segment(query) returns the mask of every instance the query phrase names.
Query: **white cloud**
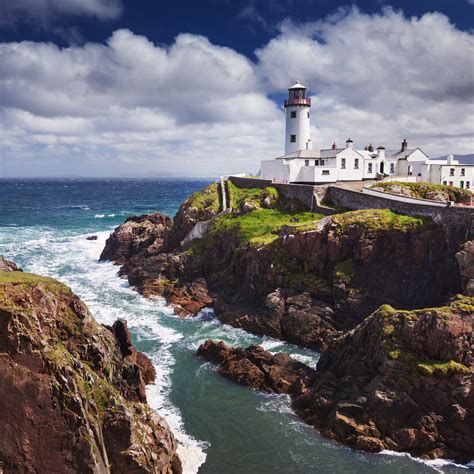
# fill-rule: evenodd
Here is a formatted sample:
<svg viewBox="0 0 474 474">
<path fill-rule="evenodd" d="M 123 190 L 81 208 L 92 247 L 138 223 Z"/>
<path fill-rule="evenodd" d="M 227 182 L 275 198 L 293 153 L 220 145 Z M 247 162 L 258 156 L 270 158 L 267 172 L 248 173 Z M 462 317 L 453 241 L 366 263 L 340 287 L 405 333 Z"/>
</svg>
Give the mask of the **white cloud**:
<svg viewBox="0 0 474 474">
<path fill-rule="evenodd" d="M 162 174 L 203 175 L 258 170 L 260 159 L 269 159 L 282 152 L 284 120 L 278 105 L 268 99 L 267 94 L 284 91 L 295 78 L 307 83 L 315 93 L 313 111 L 313 143 L 318 147 L 328 147 L 335 138 L 340 144 L 350 135 L 361 147 L 369 143 L 397 146 L 405 136 L 411 145 L 420 146 L 432 155 L 473 152 L 474 118 L 472 82 L 473 35 L 458 30 L 441 14 L 431 14 L 409 19 L 389 9 L 378 15 L 365 15 L 355 10 L 341 10 L 326 21 L 302 25 L 286 22 L 277 36 L 257 52 L 257 63 L 230 49 L 212 44 L 203 36 L 180 34 L 170 46 L 159 46 L 127 30 L 116 31 L 106 44 L 87 43 L 79 47 L 60 48 L 50 43 L 0 43 L 0 144 L 0 174 L 28 174 L 137 175 Z"/>
<path fill-rule="evenodd" d="M 321 137 L 326 143 L 333 139 L 343 140 L 348 134 L 364 145 L 371 141 L 393 146 L 406 136 L 413 145 L 420 144 L 430 153 L 473 152 L 474 44 L 473 35 L 456 29 L 445 16 L 437 13 L 426 14 L 420 18 L 407 19 L 401 13 L 388 9 L 377 15 L 365 15 L 353 9 L 340 11 L 328 20 L 304 25 L 284 24 L 280 34 L 257 52 L 261 74 L 265 76 L 273 90 L 279 90 L 297 77 L 305 80 L 317 95 L 313 116 L 321 131 Z"/>
<path fill-rule="evenodd" d="M 123 8 L 121 0 L 5 0 L 0 3 L 0 27 L 11 27 L 18 23 L 28 22 L 43 27 L 55 22 L 59 18 L 63 16 L 90 16 L 95 17 L 100 20 L 109 20 L 118 18 L 122 14 Z"/>
</svg>

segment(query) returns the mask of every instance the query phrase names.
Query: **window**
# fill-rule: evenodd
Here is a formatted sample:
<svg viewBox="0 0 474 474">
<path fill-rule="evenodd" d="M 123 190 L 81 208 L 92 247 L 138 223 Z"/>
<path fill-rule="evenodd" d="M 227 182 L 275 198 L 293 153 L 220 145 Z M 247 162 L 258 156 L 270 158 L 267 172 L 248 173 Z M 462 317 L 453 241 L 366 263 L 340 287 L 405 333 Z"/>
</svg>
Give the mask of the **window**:
<svg viewBox="0 0 474 474">
<path fill-rule="evenodd" d="M 461 176 L 465 176 L 465 168 L 461 168 Z"/>
<path fill-rule="evenodd" d="M 315 160 L 315 166 L 319 166 L 319 160 Z"/>
<path fill-rule="evenodd" d="M 290 114 L 290 118 L 297 118 L 297 112 L 295 111 L 291 111 Z"/>
<path fill-rule="evenodd" d="M 354 163 L 354 169 L 359 169 L 359 159 L 357 158 L 355 158 Z"/>
<path fill-rule="evenodd" d="M 463 190 L 464 186 L 464 181 L 460 181 L 460 188 L 462 188 Z"/>
<path fill-rule="evenodd" d="M 391 174 L 395 173 L 395 165 L 396 164 L 392 163 L 390 165 L 390 173 L 393 173 Z"/>
<path fill-rule="evenodd" d="M 453 186 L 453 181 L 449 181 L 449 186 Z"/>
<path fill-rule="evenodd" d="M 466 189 L 470 189 L 470 181 L 466 181 Z"/>
<path fill-rule="evenodd" d="M 443 185 L 447 185 L 447 181 L 443 181 L 442 183 Z"/>
<path fill-rule="evenodd" d="M 329 170 L 322 170 L 322 175 L 329 175 L 330 174 Z"/>
<path fill-rule="evenodd" d="M 368 173 L 372 173 L 373 169 L 373 165 L 372 163 L 368 163 Z"/>
<path fill-rule="evenodd" d="M 310 114 L 308 110 L 307 115 L 308 120 L 310 118 Z"/>
<path fill-rule="evenodd" d="M 411 175 L 409 176 L 413 175 L 413 170 L 412 166 L 408 166 L 408 175 Z"/>
<path fill-rule="evenodd" d="M 296 141 L 296 135 L 290 135 L 290 141 L 291 143 L 295 143 Z"/>
<path fill-rule="evenodd" d="M 346 167 L 346 160 L 345 158 L 341 158 L 341 169 L 345 169 Z"/>
<path fill-rule="evenodd" d="M 454 176 L 455 169 L 454 168 L 450 168 L 450 176 Z"/>
<path fill-rule="evenodd" d="M 323 166 L 324 166 L 325 162 L 325 160 L 323 159 L 320 160 L 320 165 Z"/>
<path fill-rule="evenodd" d="M 309 166 L 309 160 L 305 160 L 305 166 Z"/>
</svg>

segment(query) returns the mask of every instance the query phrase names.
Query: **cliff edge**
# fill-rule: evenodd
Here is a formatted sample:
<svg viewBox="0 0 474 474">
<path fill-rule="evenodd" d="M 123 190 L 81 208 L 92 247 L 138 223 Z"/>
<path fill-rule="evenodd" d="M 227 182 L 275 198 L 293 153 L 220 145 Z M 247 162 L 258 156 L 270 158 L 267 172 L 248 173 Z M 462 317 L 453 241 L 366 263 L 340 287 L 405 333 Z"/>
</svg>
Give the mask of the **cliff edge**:
<svg viewBox="0 0 474 474">
<path fill-rule="evenodd" d="M 181 473 L 181 463 L 176 454 L 176 442 L 166 422 L 146 404 L 145 384 L 154 380 L 154 369 L 147 357 L 136 351 L 131 342 L 126 322 L 119 320 L 111 327 L 101 326 L 94 320 L 84 303 L 66 286 L 53 279 L 22 272 L 12 262 L 3 265 L 0 274 L 0 423 L 0 472 L 71 473 Z"/>
</svg>

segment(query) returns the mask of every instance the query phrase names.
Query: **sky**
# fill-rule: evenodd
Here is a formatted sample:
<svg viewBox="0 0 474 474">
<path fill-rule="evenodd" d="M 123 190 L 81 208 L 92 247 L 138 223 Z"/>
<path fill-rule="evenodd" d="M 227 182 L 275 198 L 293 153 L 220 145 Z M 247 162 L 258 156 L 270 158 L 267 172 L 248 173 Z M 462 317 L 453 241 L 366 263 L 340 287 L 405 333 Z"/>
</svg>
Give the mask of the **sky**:
<svg viewBox="0 0 474 474">
<path fill-rule="evenodd" d="M 334 141 L 341 146 L 349 136 L 361 149 L 370 143 L 396 149 L 406 137 L 410 147 L 420 147 L 431 157 L 474 153 L 474 0 L 361 0 L 350 3 L 337 0 L 17 0 L 0 0 L 0 177 L 210 177 L 239 172 L 257 173 L 260 161 L 284 154 L 284 117 L 281 105 L 289 86 L 297 80 L 308 86 L 312 101 L 312 141 L 315 148 L 328 148 Z"/>
</svg>

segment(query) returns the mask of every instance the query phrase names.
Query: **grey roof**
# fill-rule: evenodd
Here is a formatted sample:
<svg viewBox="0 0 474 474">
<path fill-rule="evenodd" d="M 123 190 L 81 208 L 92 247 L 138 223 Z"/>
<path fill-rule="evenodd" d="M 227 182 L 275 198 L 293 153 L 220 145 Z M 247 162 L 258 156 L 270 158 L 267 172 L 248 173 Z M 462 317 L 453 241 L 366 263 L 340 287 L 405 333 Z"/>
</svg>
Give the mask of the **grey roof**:
<svg viewBox="0 0 474 474">
<path fill-rule="evenodd" d="M 277 158 L 280 159 L 299 159 L 297 158 L 303 159 L 308 158 L 315 159 L 320 158 L 320 150 L 315 150 L 301 149 L 286 155 Z"/>
<path fill-rule="evenodd" d="M 335 157 L 341 152 L 345 150 L 345 148 L 338 148 L 334 149 L 330 148 L 332 149 L 321 149 L 320 152 L 320 157 L 323 158 L 330 158 Z"/>
<path fill-rule="evenodd" d="M 427 156 L 421 149 L 417 148 L 412 148 L 414 149 L 408 149 L 403 151 L 399 149 L 397 150 L 386 150 L 385 153 L 385 157 L 397 159 L 401 159 L 405 158 L 409 156 L 414 152 L 418 150 L 419 150 Z"/>
</svg>

